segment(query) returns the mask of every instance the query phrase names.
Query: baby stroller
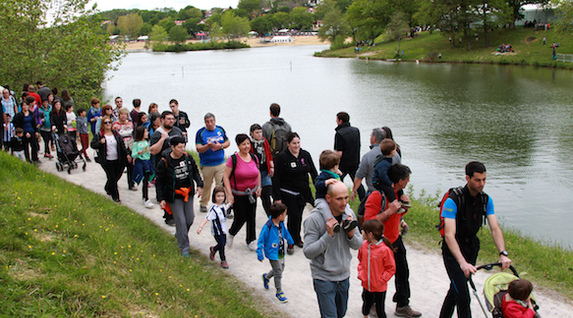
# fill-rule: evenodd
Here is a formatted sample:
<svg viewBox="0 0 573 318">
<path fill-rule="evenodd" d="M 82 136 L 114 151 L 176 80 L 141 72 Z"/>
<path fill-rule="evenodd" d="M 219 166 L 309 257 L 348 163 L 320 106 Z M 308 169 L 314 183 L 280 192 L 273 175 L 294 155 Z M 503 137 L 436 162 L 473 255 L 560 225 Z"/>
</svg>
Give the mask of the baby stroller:
<svg viewBox="0 0 573 318">
<path fill-rule="evenodd" d="M 487 311 L 491 313 L 493 318 L 503 318 L 502 307 L 502 300 L 508 292 L 508 284 L 514 280 L 519 279 L 519 275 L 514 267 L 510 265 L 509 269 L 513 273 L 501 272 L 492 275 L 485 280 L 484 285 L 484 297 L 487 309 Z M 470 276 L 469 282 L 475 296 L 486 318 L 489 317 L 479 297 L 475 286 Z M 492 268 L 497 266 L 501 267 L 502 263 L 492 263 L 476 267 L 479 270 L 484 269 L 488 271 L 492 270 Z M 534 309 L 536 318 L 540 318 L 538 311 L 539 307 L 537 305 L 533 295 L 532 294 L 531 299 Z"/>
<path fill-rule="evenodd" d="M 83 162 L 82 170 L 85 171 L 86 169 L 86 162 L 77 147 L 76 141 L 73 137 L 66 133 L 62 134 L 54 134 L 52 135 L 54 142 L 56 146 L 57 156 L 58 161 L 56 163 L 56 167 L 58 171 L 62 171 L 66 168 L 69 175 L 72 169 L 76 169 L 78 165 L 76 161 L 79 158 L 80 163 Z"/>
</svg>

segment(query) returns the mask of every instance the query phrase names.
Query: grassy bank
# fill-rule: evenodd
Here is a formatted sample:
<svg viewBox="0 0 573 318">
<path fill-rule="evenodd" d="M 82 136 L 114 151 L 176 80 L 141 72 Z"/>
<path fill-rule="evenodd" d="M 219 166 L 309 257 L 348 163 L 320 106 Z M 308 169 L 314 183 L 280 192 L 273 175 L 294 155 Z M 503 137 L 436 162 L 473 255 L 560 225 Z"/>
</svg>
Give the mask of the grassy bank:
<svg viewBox="0 0 573 318">
<path fill-rule="evenodd" d="M 531 280 L 540 285 L 559 292 L 573 300 L 573 252 L 556 246 L 546 246 L 522 235 L 517 231 L 506 228 L 502 224 L 506 247 L 509 252 L 514 266 L 519 271 L 521 277 Z M 441 237 L 435 226 L 439 221 L 437 205 L 438 201 L 437 196 L 432 197 L 422 194 L 412 201 L 413 207 L 405 218 L 411 229 L 405 237 L 406 241 L 414 246 L 419 245 L 439 252 Z M 486 225 L 480 232 L 481 247 L 478 264 L 497 262 L 499 258 L 488 227 Z"/>
<path fill-rule="evenodd" d="M 573 69 L 573 62 L 560 62 L 552 60 L 552 51 L 551 46 L 552 42 L 557 42 L 561 45 L 557 49 L 557 53 L 573 54 L 573 37 L 559 33 L 553 30 L 545 31 L 535 31 L 531 29 L 519 28 L 515 30 L 502 29 L 489 33 L 490 47 L 485 47 L 483 32 L 478 31 L 478 41 L 472 40 L 472 51 L 467 50 L 467 44 L 452 48 L 447 38 L 439 32 L 424 32 L 412 39 L 408 37 L 400 42 L 400 50 L 405 52 L 397 58 L 395 54 L 398 49 L 398 42 L 389 40 L 385 34 L 381 36 L 375 41 L 376 47 L 361 47 L 364 49 L 358 54 L 354 53 L 354 46 L 347 48 L 333 51 L 327 50 L 314 55 L 324 57 L 355 57 L 386 60 L 398 58 L 404 61 L 412 61 L 419 60 L 423 62 L 505 64 L 525 65 Z M 507 53 L 500 55 L 495 55 L 497 47 L 502 43 L 511 44 L 516 53 Z M 542 39 L 545 35 L 547 41 L 546 45 L 542 45 Z M 442 58 L 438 59 L 438 53 L 442 53 Z"/>
<path fill-rule="evenodd" d="M 244 43 L 237 41 L 215 42 L 212 41 L 203 43 L 199 42 L 195 43 L 179 44 L 153 44 L 153 52 L 180 52 L 191 51 L 214 50 L 225 50 L 230 49 L 249 48 L 250 46 Z"/>
<path fill-rule="evenodd" d="M 190 259 L 183 259 L 179 254 L 175 239 L 150 221 L 124 206 L 118 205 L 107 199 L 21 162 L 10 156 L 0 152 L 0 227 L 4 230 L 0 240 L 0 300 L 0 316 L 113 316 L 170 317 L 268 317 L 279 315 L 270 311 L 240 282 L 198 252 L 192 251 Z"/>
</svg>

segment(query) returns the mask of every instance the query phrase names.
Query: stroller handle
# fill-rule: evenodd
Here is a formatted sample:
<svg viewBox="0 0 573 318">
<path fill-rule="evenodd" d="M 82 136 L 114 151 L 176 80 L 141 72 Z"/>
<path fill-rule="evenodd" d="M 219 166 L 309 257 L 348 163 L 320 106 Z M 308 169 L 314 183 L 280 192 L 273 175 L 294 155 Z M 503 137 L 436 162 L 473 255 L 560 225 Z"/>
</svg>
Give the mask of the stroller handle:
<svg viewBox="0 0 573 318">
<path fill-rule="evenodd" d="M 479 266 L 476 268 L 477 270 L 484 269 L 488 271 L 492 270 L 493 268 L 497 266 L 502 267 L 502 263 L 498 263 L 500 262 L 496 263 L 492 263 Z M 509 268 L 517 278 L 519 275 L 516 269 L 511 265 L 510 264 Z"/>
</svg>

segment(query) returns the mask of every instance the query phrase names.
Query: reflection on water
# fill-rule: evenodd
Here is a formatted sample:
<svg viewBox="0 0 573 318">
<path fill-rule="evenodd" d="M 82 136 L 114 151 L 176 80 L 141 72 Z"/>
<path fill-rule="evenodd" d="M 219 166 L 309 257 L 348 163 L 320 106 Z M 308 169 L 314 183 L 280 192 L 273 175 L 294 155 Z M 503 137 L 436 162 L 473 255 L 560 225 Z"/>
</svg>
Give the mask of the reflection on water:
<svg viewBox="0 0 573 318">
<path fill-rule="evenodd" d="M 392 128 L 404 154 L 404 162 L 413 169 L 412 182 L 416 191 L 423 189 L 430 193 L 464 183 L 463 168 L 468 161 L 477 160 L 484 162 L 488 170 L 486 190 L 493 198 L 498 216 L 506 226 L 511 226 L 537 238 L 570 246 L 573 242 L 573 234 L 568 231 L 573 217 L 568 211 L 573 202 L 569 194 L 573 189 L 571 159 L 573 152 L 572 106 L 573 94 L 573 72 L 547 69 L 484 65 L 435 65 L 406 63 L 396 64 L 374 61 L 314 58 L 312 52 L 322 50 L 324 46 L 311 47 L 278 47 L 212 52 L 192 52 L 180 54 L 156 53 L 130 53 L 105 87 L 109 97 L 122 96 L 127 106 L 132 98 L 141 98 L 145 104 L 156 101 L 164 111 L 170 98 L 178 99 L 182 110 L 187 111 L 192 122 L 191 132 L 201 127 L 203 115 L 212 111 L 231 137 L 240 132 L 246 132 L 252 123 L 264 123 L 268 118 L 268 106 L 275 101 L 283 107 L 282 115 L 302 137 L 302 144 L 317 160 L 319 151 L 333 147 L 335 114 L 342 110 L 349 112 L 352 124 L 362 130 L 362 153 L 368 150 L 369 133 L 373 127 L 386 125 Z"/>
</svg>

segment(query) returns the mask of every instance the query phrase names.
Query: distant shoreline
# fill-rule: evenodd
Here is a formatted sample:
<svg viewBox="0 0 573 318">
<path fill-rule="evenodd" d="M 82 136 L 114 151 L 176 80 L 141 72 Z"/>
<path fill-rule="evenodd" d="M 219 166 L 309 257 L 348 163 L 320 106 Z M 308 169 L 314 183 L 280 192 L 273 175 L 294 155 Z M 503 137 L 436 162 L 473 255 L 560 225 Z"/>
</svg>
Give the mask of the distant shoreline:
<svg viewBox="0 0 573 318">
<path fill-rule="evenodd" d="M 327 45 L 329 42 L 324 42 L 319 39 L 317 35 L 312 35 L 308 36 L 293 36 L 295 42 L 281 43 L 264 43 L 260 41 L 265 39 L 270 40 L 272 37 L 241 38 L 240 41 L 247 44 L 252 48 L 259 47 L 282 46 L 292 46 L 315 45 Z M 145 42 L 133 42 L 131 43 L 126 43 L 125 52 L 133 52 L 145 50 Z M 189 40 L 185 43 L 194 43 L 199 42 L 198 40 Z"/>
</svg>

